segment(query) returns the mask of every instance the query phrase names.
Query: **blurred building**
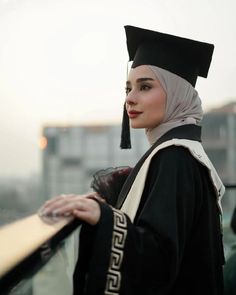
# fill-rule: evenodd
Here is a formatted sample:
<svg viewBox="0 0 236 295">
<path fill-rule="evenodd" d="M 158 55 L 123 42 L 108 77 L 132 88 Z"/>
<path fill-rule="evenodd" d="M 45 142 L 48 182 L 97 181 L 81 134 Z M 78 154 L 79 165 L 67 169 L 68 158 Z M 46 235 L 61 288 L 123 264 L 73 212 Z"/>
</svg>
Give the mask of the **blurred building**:
<svg viewBox="0 0 236 295">
<path fill-rule="evenodd" d="M 205 114 L 202 124 L 202 138 L 204 147 L 208 154 L 218 171 L 224 182 L 229 183 L 236 183 L 236 152 L 235 154 L 236 146 L 236 102 L 225 105 L 220 108 L 211 110 L 211 111 Z"/>
<path fill-rule="evenodd" d="M 62 193 L 84 193 L 90 190 L 90 184 L 93 173 L 101 169 L 105 169 L 110 167 L 125 166 L 133 166 L 140 157 L 148 148 L 148 143 L 143 130 L 136 130 L 131 132 L 132 142 L 132 150 L 120 150 L 120 137 L 121 127 L 118 125 L 109 125 L 105 126 L 46 126 L 43 130 L 43 135 L 41 139 L 42 158 L 43 166 L 42 164 L 43 194 L 43 198 L 47 199 Z"/>
<path fill-rule="evenodd" d="M 119 125 L 103 125 L 101 126 L 48 126 L 44 127 L 41 140 L 42 156 L 42 160 L 43 198 L 46 199 L 62 193 L 84 193 L 90 190 L 90 183 L 94 172 L 111 167 L 122 166 L 133 166 L 148 147 L 148 143 L 143 130 L 131 130 L 132 144 L 132 150 L 121 150 L 119 146 L 120 144 L 120 133 L 121 129 Z M 236 102 L 211 111 L 205 114 L 202 124 L 202 137 L 203 145 L 209 157 L 216 168 L 224 183 L 236 183 Z"/>
<path fill-rule="evenodd" d="M 38 209 L 41 204 L 40 200 L 41 192 L 41 184 L 38 175 L 31 175 L 27 178 L 20 178 L 15 177 L 7 178 L 0 178 L 0 226 L 2 225 L 19 219 L 30 214 L 32 214 Z"/>
<path fill-rule="evenodd" d="M 220 108 L 214 109 L 209 112 L 205 114 L 202 124 L 202 135 L 203 145 L 209 157 L 213 163 L 222 179 L 225 184 L 236 184 L 236 102 L 232 102 L 223 106 Z M 230 216 L 233 209 L 236 203 L 236 198 L 235 191 L 232 190 L 227 192 L 223 199 L 223 205 L 225 214 Z"/>
</svg>

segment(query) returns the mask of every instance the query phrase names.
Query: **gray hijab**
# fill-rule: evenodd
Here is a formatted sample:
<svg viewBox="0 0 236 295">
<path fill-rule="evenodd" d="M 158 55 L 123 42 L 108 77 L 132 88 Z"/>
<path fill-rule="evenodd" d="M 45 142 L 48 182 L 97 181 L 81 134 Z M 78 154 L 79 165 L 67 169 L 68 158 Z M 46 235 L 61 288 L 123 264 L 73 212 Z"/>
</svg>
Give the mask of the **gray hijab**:
<svg viewBox="0 0 236 295">
<path fill-rule="evenodd" d="M 203 116 L 203 112 L 201 104 L 201 100 L 197 92 L 193 86 L 186 80 L 168 71 L 155 66 L 148 66 L 155 75 L 161 84 L 167 95 L 166 110 L 164 118 L 161 124 L 156 127 L 152 129 L 146 129 L 146 133 L 148 140 L 151 145 L 159 138 L 165 133 L 169 130 L 175 127 L 187 124 L 199 124 L 201 121 Z"/>
</svg>

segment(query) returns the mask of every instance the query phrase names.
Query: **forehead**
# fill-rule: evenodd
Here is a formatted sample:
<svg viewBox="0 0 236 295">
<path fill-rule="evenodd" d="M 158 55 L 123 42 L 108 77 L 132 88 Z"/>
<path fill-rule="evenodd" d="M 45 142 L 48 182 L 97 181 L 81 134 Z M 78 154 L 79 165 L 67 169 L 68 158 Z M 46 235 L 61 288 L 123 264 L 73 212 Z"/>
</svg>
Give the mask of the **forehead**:
<svg viewBox="0 0 236 295">
<path fill-rule="evenodd" d="M 150 68 L 150 67 L 146 65 L 142 65 L 131 69 L 129 72 L 128 78 L 127 80 L 131 82 L 135 81 L 140 78 L 151 78 L 155 80 L 157 80 L 157 78 L 153 72 Z"/>
</svg>

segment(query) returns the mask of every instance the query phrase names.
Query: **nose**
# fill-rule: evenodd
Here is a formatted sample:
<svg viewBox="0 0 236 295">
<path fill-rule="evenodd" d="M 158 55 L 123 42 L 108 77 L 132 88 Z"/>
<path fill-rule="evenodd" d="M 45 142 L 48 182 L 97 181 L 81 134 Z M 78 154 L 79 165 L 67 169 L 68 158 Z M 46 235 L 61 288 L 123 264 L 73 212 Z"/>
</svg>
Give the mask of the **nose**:
<svg viewBox="0 0 236 295">
<path fill-rule="evenodd" d="M 132 90 L 127 94 L 126 99 L 126 101 L 125 99 L 127 105 L 132 105 L 137 103 L 137 99 L 135 94 Z"/>
</svg>

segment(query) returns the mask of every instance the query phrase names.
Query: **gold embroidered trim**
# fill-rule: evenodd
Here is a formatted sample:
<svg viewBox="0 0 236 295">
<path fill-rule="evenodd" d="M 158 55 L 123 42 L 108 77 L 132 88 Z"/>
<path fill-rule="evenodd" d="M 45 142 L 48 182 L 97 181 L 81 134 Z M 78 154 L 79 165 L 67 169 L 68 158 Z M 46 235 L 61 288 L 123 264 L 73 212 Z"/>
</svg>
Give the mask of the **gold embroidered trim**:
<svg viewBox="0 0 236 295">
<path fill-rule="evenodd" d="M 105 294 L 108 295 L 119 295 L 119 293 L 121 282 L 121 274 L 120 270 L 123 259 L 125 242 L 127 234 L 127 221 L 125 215 L 119 211 L 113 208 L 114 220 L 114 224 L 112 240 L 110 263 L 108 270 L 106 285 Z"/>
</svg>

